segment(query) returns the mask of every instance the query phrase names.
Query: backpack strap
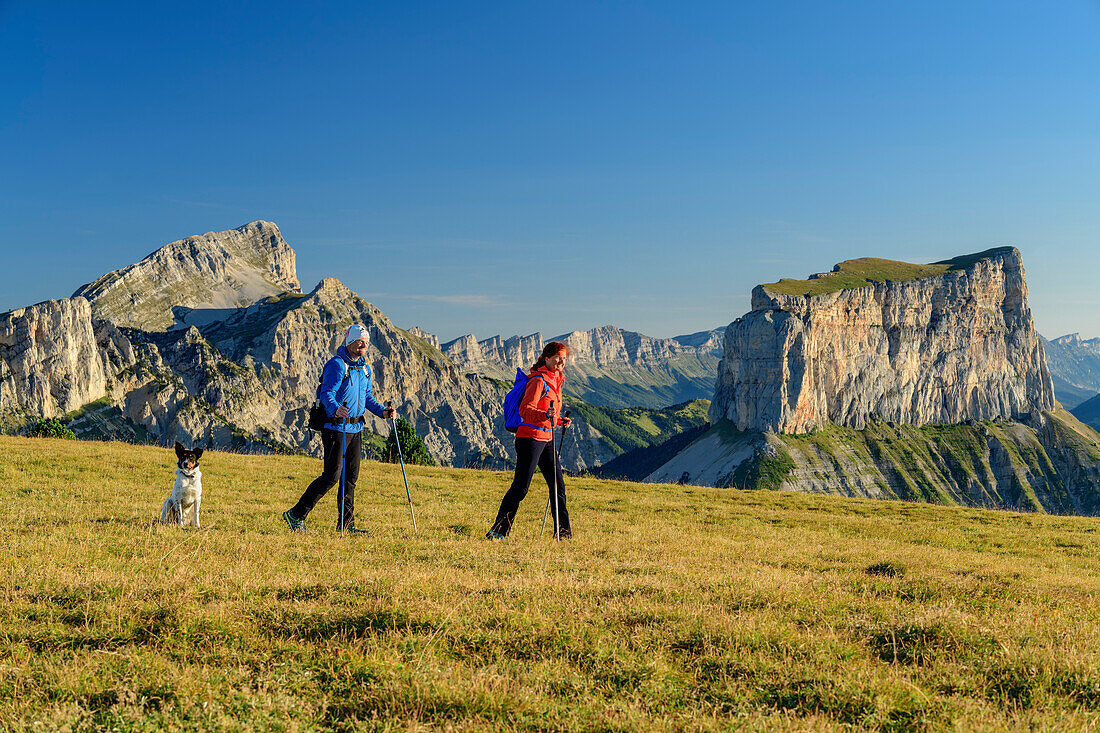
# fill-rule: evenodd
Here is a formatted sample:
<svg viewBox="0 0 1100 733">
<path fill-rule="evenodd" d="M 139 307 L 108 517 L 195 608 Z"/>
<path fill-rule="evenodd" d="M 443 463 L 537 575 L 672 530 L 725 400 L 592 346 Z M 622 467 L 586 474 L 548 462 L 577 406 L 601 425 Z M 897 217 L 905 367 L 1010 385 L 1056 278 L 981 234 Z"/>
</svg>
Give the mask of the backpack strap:
<svg viewBox="0 0 1100 733">
<path fill-rule="evenodd" d="M 370 368 L 368 364 L 356 365 L 349 365 L 342 357 L 334 356 L 333 359 L 337 359 L 343 368 L 343 376 L 337 390 L 341 389 L 348 378 L 351 370 L 363 370 L 369 379 L 370 375 Z M 319 399 L 320 395 L 320 388 L 323 383 L 323 369 L 322 369 L 315 395 L 315 399 Z"/>
</svg>

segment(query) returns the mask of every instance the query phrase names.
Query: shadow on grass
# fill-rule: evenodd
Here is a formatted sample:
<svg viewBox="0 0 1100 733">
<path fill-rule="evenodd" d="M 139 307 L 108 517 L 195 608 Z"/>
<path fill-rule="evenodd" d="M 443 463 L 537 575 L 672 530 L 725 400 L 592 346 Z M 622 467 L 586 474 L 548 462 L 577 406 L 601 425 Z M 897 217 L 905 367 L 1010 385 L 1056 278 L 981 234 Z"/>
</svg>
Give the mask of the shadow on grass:
<svg viewBox="0 0 1100 733">
<path fill-rule="evenodd" d="M 440 627 L 429 621 L 411 619 L 405 610 L 394 608 L 385 608 L 346 615 L 331 615 L 326 613 L 268 612 L 257 614 L 255 618 L 261 629 L 269 635 L 278 638 L 311 641 L 327 639 L 334 637 L 355 638 L 391 633 L 432 634 Z"/>
</svg>

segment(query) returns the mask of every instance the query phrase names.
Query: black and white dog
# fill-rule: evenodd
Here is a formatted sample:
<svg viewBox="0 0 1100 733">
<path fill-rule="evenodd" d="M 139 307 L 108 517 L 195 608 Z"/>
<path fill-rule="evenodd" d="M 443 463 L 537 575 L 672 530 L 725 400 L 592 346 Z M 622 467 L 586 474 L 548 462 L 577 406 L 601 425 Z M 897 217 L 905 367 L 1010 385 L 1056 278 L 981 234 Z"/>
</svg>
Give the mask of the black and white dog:
<svg viewBox="0 0 1100 733">
<path fill-rule="evenodd" d="M 201 473 L 198 463 L 203 452 L 202 448 L 187 450 L 177 440 L 175 447 L 177 462 L 176 479 L 171 493 L 164 503 L 162 509 L 161 522 L 167 524 L 175 523 L 182 527 L 188 520 L 193 527 L 200 528 L 199 515 L 201 499 Z"/>
</svg>

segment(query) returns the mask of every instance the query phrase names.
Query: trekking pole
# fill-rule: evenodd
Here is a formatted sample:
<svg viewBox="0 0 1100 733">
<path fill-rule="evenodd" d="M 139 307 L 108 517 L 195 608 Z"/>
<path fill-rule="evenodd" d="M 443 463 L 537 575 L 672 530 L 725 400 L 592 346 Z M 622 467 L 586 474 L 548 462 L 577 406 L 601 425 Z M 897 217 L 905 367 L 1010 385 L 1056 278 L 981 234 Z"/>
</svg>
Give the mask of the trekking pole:
<svg viewBox="0 0 1100 733">
<path fill-rule="evenodd" d="M 400 444 L 395 415 L 391 419 L 396 446 L 400 462 L 410 510 L 410 513 L 414 528 L 414 534 L 417 530 L 417 527 L 411 498 L 403 458 L 403 453 Z M 385 407 L 392 409 L 392 401 L 387 401 Z"/>
<path fill-rule="evenodd" d="M 543 535 L 546 521 L 551 508 L 551 500 L 548 496 L 548 501 L 544 515 L 542 525 L 540 528 L 540 537 Z M 557 455 L 560 459 L 560 452 L 561 446 L 564 440 L 564 436 L 566 428 L 563 425 L 561 436 L 559 440 L 558 451 Z M 567 418 L 571 415 L 571 410 L 566 410 L 562 415 Z M 555 466 L 555 482 L 556 480 L 556 470 L 557 466 Z"/>
<path fill-rule="evenodd" d="M 343 537 L 345 526 L 345 479 L 346 457 L 346 432 L 341 430 L 341 478 L 339 502 L 340 506 L 339 509 L 338 530 Z M 346 408 L 347 404 L 342 402 L 342 407 Z M 342 421 L 346 422 L 346 418 L 341 418 Z"/>
<path fill-rule="evenodd" d="M 560 542 L 560 530 L 558 493 L 556 483 L 556 477 L 558 470 L 558 465 L 556 456 L 555 455 L 551 482 L 552 494 L 554 502 L 554 517 L 556 541 Z M 549 415 L 551 426 L 551 439 L 550 444 L 552 450 L 554 448 L 553 441 L 553 432 L 556 415 L 554 408 L 555 401 L 551 400 L 550 405 Z"/>
</svg>

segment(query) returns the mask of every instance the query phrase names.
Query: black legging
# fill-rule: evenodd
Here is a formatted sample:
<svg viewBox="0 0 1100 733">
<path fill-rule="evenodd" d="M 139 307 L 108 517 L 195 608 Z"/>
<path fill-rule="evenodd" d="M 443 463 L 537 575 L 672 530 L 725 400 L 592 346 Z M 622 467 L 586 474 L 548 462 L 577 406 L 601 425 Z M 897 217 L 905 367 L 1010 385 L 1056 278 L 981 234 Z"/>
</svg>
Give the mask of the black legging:
<svg viewBox="0 0 1100 733">
<path fill-rule="evenodd" d="M 561 533 L 562 537 L 571 535 L 571 528 L 566 503 L 564 480 L 560 465 L 555 459 L 555 447 L 552 441 L 544 442 L 529 438 L 517 438 L 515 442 L 517 461 L 513 482 L 503 498 L 492 530 L 505 536 L 509 534 L 518 506 L 527 493 L 536 468 L 541 469 L 550 490 L 551 514 L 553 514 L 553 489 L 550 478 L 556 472 L 556 482 Z"/>
<path fill-rule="evenodd" d="M 322 474 L 308 486 L 296 505 L 290 511 L 294 517 L 304 520 L 320 499 L 331 489 L 339 486 L 341 462 L 341 432 L 326 428 L 321 431 L 324 454 Z M 354 491 L 359 473 L 361 454 L 361 433 L 347 433 L 345 450 L 346 460 L 344 482 L 344 528 L 354 527 Z M 337 527 L 340 528 L 338 507 Z"/>
</svg>

